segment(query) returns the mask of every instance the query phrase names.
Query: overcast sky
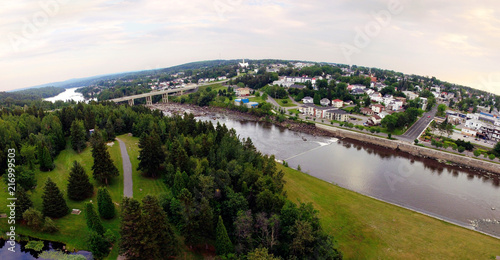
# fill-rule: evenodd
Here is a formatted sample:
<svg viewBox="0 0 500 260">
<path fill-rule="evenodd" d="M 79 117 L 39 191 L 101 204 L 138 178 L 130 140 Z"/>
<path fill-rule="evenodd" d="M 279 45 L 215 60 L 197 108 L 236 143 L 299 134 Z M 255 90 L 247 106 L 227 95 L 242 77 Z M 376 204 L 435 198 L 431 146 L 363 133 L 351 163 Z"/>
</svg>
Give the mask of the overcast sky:
<svg viewBox="0 0 500 260">
<path fill-rule="evenodd" d="M 331 62 L 376 67 L 426 76 L 435 76 L 439 79 L 483 89 L 500 94 L 500 1 L 445 0 L 395 1 L 388 0 L 356 1 L 341 0 L 331 1 L 310 0 L 306 1 L 240 0 L 45 0 L 36 1 L 0 1 L 0 91 L 8 90 L 75 78 L 127 71 L 161 68 L 201 60 L 246 58 L 251 59 L 276 58 Z"/>
</svg>

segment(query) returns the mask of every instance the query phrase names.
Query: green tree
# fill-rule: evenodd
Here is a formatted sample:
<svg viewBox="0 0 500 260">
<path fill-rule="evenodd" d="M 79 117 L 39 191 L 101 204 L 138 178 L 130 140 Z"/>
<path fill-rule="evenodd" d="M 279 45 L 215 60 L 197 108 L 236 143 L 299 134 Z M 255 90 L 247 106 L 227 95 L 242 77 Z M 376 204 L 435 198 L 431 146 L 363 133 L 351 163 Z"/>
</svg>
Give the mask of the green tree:
<svg viewBox="0 0 500 260">
<path fill-rule="evenodd" d="M 45 183 L 44 192 L 42 196 L 43 202 L 43 208 L 42 213 L 46 216 L 54 218 L 59 218 L 64 216 L 69 213 L 69 209 L 64 198 L 63 193 L 59 189 L 56 184 L 52 181 L 50 176 Z"/>
<path fill-rule="evenodd" d="M 119 174 L 118 170 L 111 159 L 110 155 L 107 149 L 107 147 L 104 141 L 98 132 L 93 134 L 91 144 L 92 142 L 92 154 L 94 161 L 92 168 L 93 176 L 95 180 L 106 185 L 108 185 L 110 178 L 118 176 Z"/>
<path fill-rule="evenodd" d="M 216 245 L 215 243 L 216 254 L 222 256 L 233 252 L 233 246 L 230 240 L 225 227 L 221 216 L 219 216 L 219 217 L 216 229 Z"/>
<path fill-rule="evenodd" d="M 51 171 L 54 167 L 53 160 L 48 148 L 44 145 L 43 144 L 39 147 L 38 158 L 41 172 L 42 171 Z"/>
<path fill-rule="evenodd" d="M 28 144 L 23 144 L 21 147 L 20 153 L 22 158 L 23 158 L 24 162 L 28 167 L 30 170 L 34 170 L 34 169 L 36 162 L 36 155 L 35 157 L 36 151 L 36 147 Z"/>
<path fill-rule="evenodd" d="M 282 258 L 280 258 L 274 257 L 274 255 L 268 253 L 268 249 L 266 248 L 256 248 L 256 249 L 248 253 L 247 258 L 249 260 L 278 260 Z"/>
<path fill-rule="evenodd" d="M 90 230 L 96 232 L 101 235 L 104 234 L 105 231 L 100 219 L 95 211 L 93 204 L 89 202 L 88 202 L 86 203 L 85 204 L 85 215 L 87 226 Z"/>
<path fill-rule="evenodd" d="M 144 250 L 144 246 L 143 242 L 144 236 L 144 228 L 143 220 L 140 203 L 136 200 L 132 198 L 125 197 L 121 203 L 122 209 L 122 216 L 120 226 L 120 254 L 124 255 L 127 259 L 136 260 L 140 260 L 145 258 L 145 256 L 148 252 Z"/>
<path fill-rule="evenodd" d="M 17 196 L 16 207 L 15 211 L 16 215 L 16 219 L 22 219 L 23 217 L 23 213 L 30 208 L 34 206 L 29 196 L 25 190 L 21 187 L 19 187 L 16 194 Z"/>
<path fill-rule="evenodd" d="M 83 122 L 79 120 L 74 120 L 71 125 L 71 134 L 70 136 L 71 140 L 72 148 L 79 153 L 85 148 L 86 144 L 85 145 L 86 131 Z"/>
<path fill-rule="evenodd" d="M 75 160 L 73 163 L 68 180 L 67 193 L 69 199 L 77 201 L 80 201 L 90 197 L 93 195 L 93 186 L 90 182 L 89 178 L 81 164 Z"/>
<path fill-rule="evenodd" d="M 102 259 L 108 255 L 110 250 L 109 249 L 110 244 L 108 242 L 104 237 L 103 235 L 98 233 L 94 231 L 91 231 L 87 242 L 88 242 L 89 247 L 93 257 L 96 259 Z"/>
<path fill-rule="evenodd" d="M 42 228 L 44 219 L 42 213 L 37 210 L 33 208 L 30 208 L 23 213 L 23 218 L 26 222 L 28 227 L 36 231 L 40 230 Z"/>
<path fill-rule="evenodd" d="M 314 104 L 319 105 L 320 105 L 321 96 L 317 91 L 314 95 L 313 100 Z"/>
<path fill-rule="evenodd" d="M 436 116 L 443 117 L 447 116 L 446 115 L 447 106 L 444 104 L 439 104 L 437 110 Z"/>
<path fill-rule="evenodd" d="M 154 259 L 162 259 L 178 255 L 178 242 L 173 229 L 169 222 L 164 210 L 161 207 L 157 198 L 150 195 L 148 195 L 143 198 L 143 213 L 144 219 L 148 218 L 145 224 L 145 233 L 148 234 L 143 241 L 146 247 L 149 258 Z"/>
<path fill-rule="evenodd" d="M 112 201 L 112 199 L 107 189 L 103 187 L 102 187 L 98 189 L 97 197 L 98 209 L 98 211 L 100 216 L 105 219 L 112 219 L 115 215 L 115 206 Z"/>
<path fill-rule="evenodd" d="M 30 190 L 34 188 L 37 184 L 37 179 L 36 179 L 34 171 L 24 166 L 16 166 L 15 168 L 17 175 L 16 181 L 17 185 L 27 190 Z"/>
<path fill-rule="evenodd" d="M 500 157 L 500 142 L 496 142 L 498 143 L 494 146 L 493 151 L 497 157 Z"/>
<path fill-rule="evenodd" d="M 161 146 L 162 142 L 158 134 L 153 130 L 150 135 L 144 134 L 141 138 L 139 144 L 140 152 L 139 159 L 140 161 L 137 170 L 141 170 L 146 176 L 151 177 L 156 177 L 161 164 L 165 159 L 165 155 L 163 150 Z"/>
</svg>

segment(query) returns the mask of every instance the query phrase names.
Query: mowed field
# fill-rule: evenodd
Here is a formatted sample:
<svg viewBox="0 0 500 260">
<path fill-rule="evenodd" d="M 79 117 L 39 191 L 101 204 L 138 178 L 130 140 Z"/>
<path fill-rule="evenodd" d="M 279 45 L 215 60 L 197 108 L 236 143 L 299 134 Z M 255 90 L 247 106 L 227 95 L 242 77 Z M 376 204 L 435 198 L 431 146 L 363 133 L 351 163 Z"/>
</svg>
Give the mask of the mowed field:
<svg viewBox="0 0 500 260">
<path fill-rule="evenodd" d="M 279 165 L 279 169 L 284 170 L 286 183 L 285 187 L 289 198 L 293 201 L 312 202 L 315 208 L 319 210 L 322 225 L 324 229 L 335 237 L 346 259 L 496 259 L 500 254 L 500 240 L 402 208 L 376 200 L 334 185 L 287 167 Z"/>
</svg>

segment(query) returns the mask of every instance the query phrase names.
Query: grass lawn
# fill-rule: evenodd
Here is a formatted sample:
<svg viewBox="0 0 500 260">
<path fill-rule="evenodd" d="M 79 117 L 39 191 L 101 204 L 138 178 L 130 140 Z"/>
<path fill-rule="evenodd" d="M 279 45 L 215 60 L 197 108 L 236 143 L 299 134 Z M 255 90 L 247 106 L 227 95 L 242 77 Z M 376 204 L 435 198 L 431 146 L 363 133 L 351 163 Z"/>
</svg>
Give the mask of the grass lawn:
<svg viewBox="0 0 500 260">
<path fill-rule="evenodd" d="M 353 110 L 355 108 L 353 107 L 344 107 L 341 109 L 347 112 L 349 112 Z"/>
<path fill-rule="evenodd" d="M 286 99 L 275 99 L 278 104 L 283 107 L 292 107 L 297 106 L 288 98 L 284 98 Z"/>
<path fill-rule="evenodd" d="M 324 229 L 335 237 L 346 259 L 493 259 L 500 254 L 500 240 L 414 212 L 355 193 L 284 166 L 278 164 L 278 168 L 285 170 L 286 190 L 289 198 L 293 201 L 312 202 L 320 212 L 321 222 Z"/>
<path fill-rule="evenodd" d="M 42 210 L 42 200 L 43 188 L 48 177 L 54 181 L 62 192 L 66 195 L 67 181 L 70 169 L 74 160 L 79 161 L 84 168 L 95 188 L 95 192 L 92 198 L 79 202 L 70 200 L 66 198 L 69 209 L 84 209 L 84 203 L 92 200 L 96 204 L 96 191 L 98 187 L 92 177 L 91 167 L 94 163 L 91 154 L 91 148 L 87 147 L 84 151 L 79 154 L 72 150 L 68 145 L 67 149 L 62 151 L 55 159 L 55 169 L 49 172 L 42 172 L 38 170 L 35 173 L 37 181 L 37 188 L 30 192 L 35 209 Z M 68 250 L 76 249 L 81 250 L 87 248 L 86 242 L 87 228 L 83 211 L 80 215 L 75 215 L 69 214 L 62 218 L 54 220 L 60 231 L 54 234 L 50 234 L 39 232 L 35 232 L 23 225 L 17 225 L 16 232 L 20 234 L 53 241 L 60 241 L 66 243 Z M 108 148 L 112 159 L 120 172 L 120 176 L 113 179 L 111 184 L 108 188 L 114 202 L 120 203 L 123 193 L 123 187 L 122 162 L 118 143 L 116 140 L 113 146 Z M 103 221 L 104 229 L 112 229 L 118 236 L 119 221 L 118 217 L 108 221 Z M 7 194 L 5 191 L 6 184 L 2 181 L 0 185 L 2 192 L 0 192 L 0 200 L 6 201 Z M 5 231 L 9 228 L 6 219 L 0 220 L 0 230 Z M 4 203 L 0 207 L 0 212 L 8 212 Z M 116 245 L 113 251 L 117 251 Z"/>
<path fill-rule="evenodd" d="M 137 137 L 133 137 L 126 135 L 122 135 L 117 137 L 126 144 L 128 154 L 132 165 L 133 192 L 133 197 L 138 200 L 142 200 L 143 197 L 149 194 L 153 195 L 157 195 L 163 192 L 169 192 L 168 188 L 160 178 L 156 179 L 143 177 L 137 169 L 139 162 L 138 158 L 140 149 L 138 148 L 139 138 Z"/>
<path fill-rule="evenodd" d="M 211 89 L 217 91 L 226 89 L 227 91 L 227 87 L 222 85 L 221 83 L 215 83 L 213 84 L 207 85 L 199 87 L 200 91 L 202 89 L 208 89 L 206 88 L 211 87 Z"/>
</svg>

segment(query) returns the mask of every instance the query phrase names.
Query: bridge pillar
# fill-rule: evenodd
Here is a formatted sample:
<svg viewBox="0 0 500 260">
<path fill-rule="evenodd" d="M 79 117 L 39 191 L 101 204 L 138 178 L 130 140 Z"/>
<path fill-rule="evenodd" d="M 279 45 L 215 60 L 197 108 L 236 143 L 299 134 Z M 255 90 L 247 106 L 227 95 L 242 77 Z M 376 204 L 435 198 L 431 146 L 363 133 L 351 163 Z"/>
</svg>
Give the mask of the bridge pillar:
<svg viewBox="0 0 500 260">
<path fill-rule="evenodd" d="M 162 93 L 162 102 L 164 103 L 168 103 L 168 93 L 164 93 L 163 95 Z"/>
<path fill-rule="evenodd" d="M 129 106 L 133 106 L 134 104 L 134 99 L 129 99 L 128 102 Z"/>
<path fill-rule="evenodd" d="M 146 105 L 152 105 L 152 97 L 150 96 L 146 96 Z"/>
</svg>

